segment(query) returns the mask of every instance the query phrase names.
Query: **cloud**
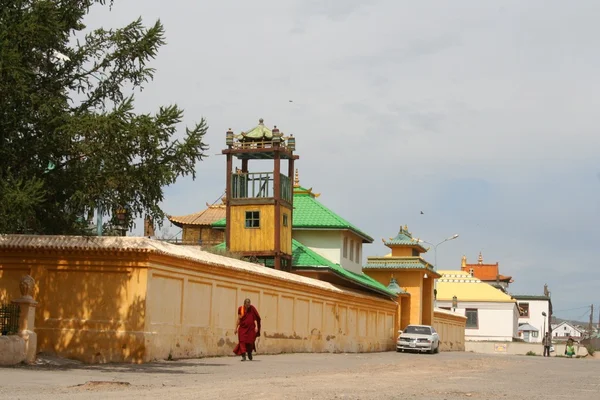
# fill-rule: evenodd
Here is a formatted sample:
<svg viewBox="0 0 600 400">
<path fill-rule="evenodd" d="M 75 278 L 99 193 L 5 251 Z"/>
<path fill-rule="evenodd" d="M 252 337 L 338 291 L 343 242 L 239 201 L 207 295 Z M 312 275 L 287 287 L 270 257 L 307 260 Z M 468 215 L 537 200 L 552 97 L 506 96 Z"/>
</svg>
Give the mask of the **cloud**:
<svg viewBox="0 0 600 400">
<path fill-rule="evenodd" d="M 437 248 L 440 268 L 458 268 L 463 254 L 474 260 L 481 250 L 488 261 L 500 263 L 502 273 L 515 277 L 514 292 L 541 294 L 545 282 L 551 287 L 555 309 L 568 309 L 592 303 L 596 298 L 589 277 L 595 275 L 600 211 L 600 139 L 596 115 L 600 105 L 600 57 L 596 43 L 600 28 L 595 20 L 600 4 L 591 0 L 570 3 L 538 0 L 496 3 L 476 1 L 455 2 L 379 0 L 375 2 L 344 1 L 264 0 L 249 3 L 227 0 L 216 2 L 135 0 L 115 3 L 113 12 L 95 11 L 87 22 L 90 27 L 122 25 L 141 14 L 148 23 L 159 17 L 165 25 L 168 43 L 151 66 L 158 68 L 155 81 L 137 96 L 137 106 L 145 112 L 174 101 L 186 109 L 186 125 L 205 115 L 211 128 L 207 136 L 211 157 L 198 165 L 198 180 L 184 179 L 167 189 L 164 208 L 172 214 L 194 213 L 219 196 L 224 188 L 224 158 L 219 155 L 227 128 L 246 131 L 260 119 L 296 136 L 301 183 L 316 190 L 325 204 L 376 238 L 393 236 L 400 224 L 408 224 L 414 234 L 434 243 L 458 232 L 460 237 Z M 387 250 L 379 241 L 364 248 L 365 255 L 385 254 Z"/>
</svg>

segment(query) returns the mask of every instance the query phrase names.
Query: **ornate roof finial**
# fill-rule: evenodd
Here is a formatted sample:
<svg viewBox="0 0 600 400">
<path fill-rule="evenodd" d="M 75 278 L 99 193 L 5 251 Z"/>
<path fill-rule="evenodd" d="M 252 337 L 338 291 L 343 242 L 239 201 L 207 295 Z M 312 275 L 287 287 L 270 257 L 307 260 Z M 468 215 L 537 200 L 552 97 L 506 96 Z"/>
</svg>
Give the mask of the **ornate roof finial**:
<svg viewBox="0 0 600 400">
<path fill-rule="evenodd" d="M 478 263 L 481 264 L 483 264 L 483 257 L 481 251 L 480 251 L 478 259 Z"/>
<path fill-rule="evenodd" d="M 263 118 L 260 118 L 259 120 L 259 124 L 261 124 L 261 126 L 264 122 Z"/>
<path fill-rule="evenodd" d="M 404 230 L 406 232 L 408 232 L 408 228 L 406 224 L 405 223 Z"/>
<path fill-rule="evenodd" d="M 461 267 L 464 268 L 465 268 L 467 263 L 467 259 L 466 255 L 463 255 L 462 258 Z"/>
<path fill-rule="evenodd" d="M 296 168 L 295 172 L 294 183 L 294 187 L 300 187 L 299 175 L 298 168 Z"/>
</svg>

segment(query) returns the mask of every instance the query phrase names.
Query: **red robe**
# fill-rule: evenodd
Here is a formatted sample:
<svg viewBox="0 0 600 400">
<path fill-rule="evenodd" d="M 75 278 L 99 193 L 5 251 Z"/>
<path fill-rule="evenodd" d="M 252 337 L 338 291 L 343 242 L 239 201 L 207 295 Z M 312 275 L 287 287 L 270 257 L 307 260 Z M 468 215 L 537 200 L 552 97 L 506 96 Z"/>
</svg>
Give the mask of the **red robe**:
<svg viewBox="0 0 600 400">
<path fill-rule="evenodd" d="M 240 355 L 246 353 L 246 352 L 255 350 L 255 338 L 260 336 L 261 324 L 261 318 L 258 312 L 254 306 L 251 305 L 247 311 L 243 305 L 238 308 L 238 315 L 240 318 L 240 323 L 238 329 L 238 338 L 239 342 L 234 351 L 235 354 Z M 255 332 L 256 325 L 258 328 L 258 332 Z"/>
</svg>

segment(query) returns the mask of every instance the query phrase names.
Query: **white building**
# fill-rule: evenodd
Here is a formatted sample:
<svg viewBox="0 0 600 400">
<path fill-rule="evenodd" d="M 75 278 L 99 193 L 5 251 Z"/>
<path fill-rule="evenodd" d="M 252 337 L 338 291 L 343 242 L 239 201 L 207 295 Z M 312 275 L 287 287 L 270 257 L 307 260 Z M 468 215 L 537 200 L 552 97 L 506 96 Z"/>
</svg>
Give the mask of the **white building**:
<svg viewBox="0 0 600 400">
<path fill-rule="evenodd" d="M 549 331 L 549 327 L 551 314 L 551 302 L 550 298 L 546 296 L 524 295 L 512 295 L 517 301 L 519 309 L 519 318 L 518 323 L 520 327 L 518 330 L 519 337 L 527 342 L 542 342 L 545 333 Z"/>
<path fill-rule="evenodd" d="M 583 338 L 584 332 L 566 321 L 563 321 L 562 323 L 552 326 L 552 337 L 556 339 L 561 339 L 565 340 L 571 337 L 576 340 Z"/>
<path fill-rule="evenodd" d="M 467 317 L 467 322 L 465 332 L 465 339 L 469 341 L 511 341 L 519 336 L 517 332 L 519 315 L 516 301 L 510 296 L 464 271 L 437 271 L 442 275 L 437 284 L 437 307 L 454 311 Z M 456 297 L 456 304 L 453 305 L 453 297 Z"/>
</svg>

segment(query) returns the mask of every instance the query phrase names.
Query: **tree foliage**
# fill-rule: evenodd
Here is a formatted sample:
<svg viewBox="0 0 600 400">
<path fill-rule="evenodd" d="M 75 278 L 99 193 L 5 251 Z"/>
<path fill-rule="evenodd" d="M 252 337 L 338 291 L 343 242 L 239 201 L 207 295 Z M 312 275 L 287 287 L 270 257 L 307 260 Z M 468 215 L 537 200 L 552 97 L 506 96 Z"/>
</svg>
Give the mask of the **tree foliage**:
<svg viewBox="0 0 600 400">
<path fill-rule="evenodd" d="M 85 230 L 87 217 L 99 208 L 107 216 L 119 207 L 128 207 L 132 218 L 148 214 L 154 221 L 162 221 L 164 215 L 159 206 L 164 194 L 163 188 L 182 176 L 195 175 L 195 164 L 205 156 L 206 147 L 202 140 L 208 128 L 204 120 L 182 133 L 178 131 L 184 112 L 176 105 L 161 106 L 154 114 L 136 113 L 133 96 L 152 80 L 155 70 L 148 65 L 165 41 L 165 33 L 160 20 L 148 27 L 139 19 L 120 29 L 88 29 L 83 22 L 91 7 L 107 6 L 106 0 L 0 0 L 0 233 L 77 234 Z"/>
</svg>

